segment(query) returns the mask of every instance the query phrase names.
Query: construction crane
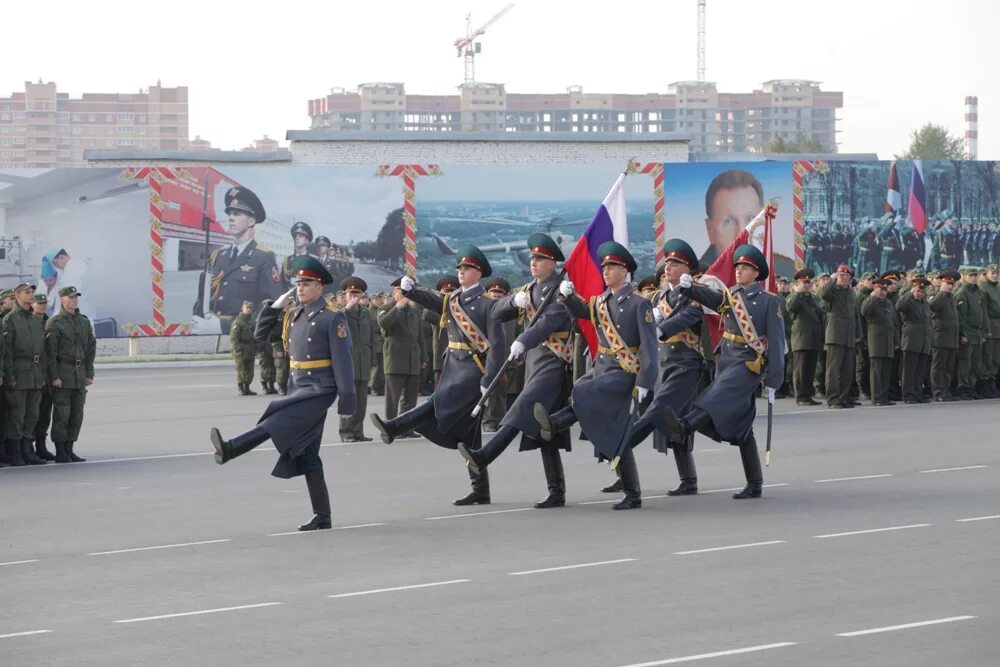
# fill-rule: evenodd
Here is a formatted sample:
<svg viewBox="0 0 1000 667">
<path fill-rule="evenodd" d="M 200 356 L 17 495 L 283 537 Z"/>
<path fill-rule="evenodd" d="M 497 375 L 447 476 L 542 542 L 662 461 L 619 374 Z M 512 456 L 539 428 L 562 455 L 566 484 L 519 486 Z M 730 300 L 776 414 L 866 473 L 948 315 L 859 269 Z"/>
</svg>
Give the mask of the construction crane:
<svg viewBox="0 0 1000 667">
<path fill-rule="evenodd" d="M 705 41 L 706 37 L 705 32 L 706 4 L 706 0 L 697 0 L 697 81 L 701 82 L 705 82 Z"/>
<path fill-rule="evenodd" d="M 471 13 L 466 15 L 466 36 L 455 40 L 454 45 L 457 50 L 457 57 L 465 57 L 465 76 L 464 80 L 466 84 L 474 82 L 475 78 L 474 69 L 475 55 L 481 52 L 481 44 L 473 40 L 481 35 L 492 25 L 508 12 L 515 4 L 509 3 L 488 21 L 476 30 L 471 29 Z"/>
</svg>

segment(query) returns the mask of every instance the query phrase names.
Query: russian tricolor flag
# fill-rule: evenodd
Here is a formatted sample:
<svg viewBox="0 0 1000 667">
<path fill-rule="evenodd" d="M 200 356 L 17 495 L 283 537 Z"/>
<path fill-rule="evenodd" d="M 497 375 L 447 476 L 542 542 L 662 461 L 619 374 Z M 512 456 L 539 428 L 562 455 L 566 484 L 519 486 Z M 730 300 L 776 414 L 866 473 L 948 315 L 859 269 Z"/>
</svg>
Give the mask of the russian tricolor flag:
<svg viewBox="0 0 1000 667">
<path fill-rule="evenodd" d="M 920 235 L 926 231 L 927 221 L 925 202 L 925 192 L 924 181 L 922 173 L 922 161 L 914 160 L 911 174 L 911 178 L 908 202 L 908 213 L 913 227 Z"/>
<path fill-rule="evenodd" d="M 601 205 L 577 242 L 564 265 L 569 278 L 573 283 L 577 294 L 585 301 L 604 292 L 606 288 L 598 255 L 598 249 L 602 243 L 614 240 L 628 248 L 628 236 L 626 206 L 623 188 L 625 174 L 622 173 L 608 192 Z M 580 331 L 589 343 L 592 359 L 595 355 L 598 346 L 596 332 L 590 320 L 578 320 Z"/>
</svg>

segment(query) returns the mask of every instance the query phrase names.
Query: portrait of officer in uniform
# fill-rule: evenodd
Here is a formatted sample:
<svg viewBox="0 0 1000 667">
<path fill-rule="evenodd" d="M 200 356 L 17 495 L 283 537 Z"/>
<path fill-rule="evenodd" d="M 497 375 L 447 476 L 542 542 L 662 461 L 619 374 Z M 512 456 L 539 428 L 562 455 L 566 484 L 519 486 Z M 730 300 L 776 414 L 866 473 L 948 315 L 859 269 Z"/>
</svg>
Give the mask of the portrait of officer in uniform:
<svg viewBox="0 0 1000 667">
<path fill-rule="evenodd" d="M 763 186 L 755 175 L 747 171 L 739 169 L 730 169 L 719 174 L 712 180 L 706 192 L 705 199 L 706 218 L 705 223 L 709 246 L 699 259 L 699 265 L 709 266 L 728 248 L 738 235 L 760 211 L 764 204 Z"/>
<path fill-rule="evenodd" d="M 191 333 L 206 335 L 228 334 L 234 319 L 239 315 L 244 301 L 259 303 L 265 299 L 275 299 L 282 291 L 275 253 L 255 241 L 255 226 L 266 219 L 266 213 L 263 205 L 255 193 L 244 186 L 229 188 L 225 195 L 225 212 L 227 216 L 227 233 L 232 237 L 232 244 L 212 252 L 209 262 L 211 281 L 209 304 L 209 312 L 202 316 L 193 316 Z"/>
</svg>

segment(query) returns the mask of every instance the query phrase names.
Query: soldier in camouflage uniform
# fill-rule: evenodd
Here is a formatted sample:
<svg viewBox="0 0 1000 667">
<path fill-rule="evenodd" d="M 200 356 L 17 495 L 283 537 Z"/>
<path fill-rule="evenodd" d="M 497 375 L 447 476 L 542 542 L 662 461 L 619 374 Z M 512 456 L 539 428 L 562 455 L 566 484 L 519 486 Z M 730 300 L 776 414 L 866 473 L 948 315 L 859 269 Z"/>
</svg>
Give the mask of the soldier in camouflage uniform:
<svg viewBox="0 0 1000 667">
<path fill-rule="evenodd" d="M 33 315 L 34 285 L 23 283 L 14 288 L 15 300 L 14 309 L 4 317 L 2 328 L 5 351 L 3 377 L 6 387 L 7 428 L 6 433 L 7 456 L 11 464 L 16 466 L 46 464 L 34 453 L 32 438 L 38 415 L 41 392 L 46 383 L 45 370 L 45 333 L 40 319 Z"/>
<path fill-rule="evenodd" d="M 39 411 L 39 416 L 34 430 L 35 452 L 39 458 L 49 461 L 55 461 L 57 457 L 47 450 L 46 443 L 48 432 L 52 419 L 52 393 L 47 383 L 42 389 Z M 46 294 L 36 294 L 34 298 L 33 311 L 34 315 L 40 319 L 44 330 L 49 317 L 47 313 L 48 305 L 48 299 Z"/>
<path fill-rule="evenodd" d="M 256 343 L 253 336 L 255 324 L 251 316 L 253 308 L 253 301 L 244 301 L 241 312 L 233 321 L 230 331 L 231 349 L 236 367 L 239 394 L 243 396 L 256 395 L 250 388 L 254 374 L 254 361 L 256 350 Z"/>
<path fill-rule="evenodd" d="M 6 413 L 5 386 L 2 382 L 2 377 L 0 377 L 0 468 L 5 467 L 11 463 L 7 457 L 4 438 L 6 430 Z M 0 294 L 0 321 L 13 308 L 13 289 L 5 289 Z M 0 372 L 2 372 L 3 363 L 3 359 L 5 355 L 5 349 L 4 345 L 0 344 Z"/>
<path fill-rule="evenodd" d="M 87 389 L 93 383 L 95 374 L 94 361 L 96 353 L 96 342 L 89 319 L 79 311 L 78 304 L 79 291 L 70 285 L 59 290 L 61 308 L 57 314 L 48 320 L 45 329 L 45 338 L 47 357 L 47 374 L 53 396 L 52 439 L 55 444 L 57 462 L 81 462 L 85 460 L 74 452 L 74 448 L 82 426 Z"/>
<path fill-rule="evenodd" d="M 274 355 L 273 344 L 269 341 L 255 341 L 255 344 L 260 367 L 261 386 L 265 394 L 273 395 L 278 393 L 275 383 L 277 374 L 276 361 Z"/>
</svg>

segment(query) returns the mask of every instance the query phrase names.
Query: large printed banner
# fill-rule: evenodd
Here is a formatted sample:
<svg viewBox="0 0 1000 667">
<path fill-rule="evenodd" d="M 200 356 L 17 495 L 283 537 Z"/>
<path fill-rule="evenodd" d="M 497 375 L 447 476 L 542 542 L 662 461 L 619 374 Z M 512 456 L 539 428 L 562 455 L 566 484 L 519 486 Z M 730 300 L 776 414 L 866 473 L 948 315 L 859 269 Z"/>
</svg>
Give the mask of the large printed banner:
<svg viewBox="0 0 1000 667">
<path fill-rule="evenodd" d="M 405 272 L 427 285 L 454 269 L 455 253 L 463 244 L 476 244 L 486 252 L 496 273 L 518 286 L 529 278 L 525 238 L 535 230 L 551 234 L 567 255 L 624 165 L 619 164 L 511 165 L 413 165 L 282 167 L 177 167 L 29 169 L 0 170 L 0 289 L 28 280 L 50 296 L 50 310 L 58 309 L 58 289 L 71 284 L 81 290 L 80 309 L 93 320 L 98 336 L 150 336 L 224 333 L 245 299 L 258 304 L 288 289 L 287 264 L 293 254 L 305 251 L 320 257 L 337 280 L 356 274 L 367 280 L 370 292 L 390 290 L 389 283 Z M 889 162 L 630 163 L 625 183 L 630 247 L 640 266 L 636 279 L 653 272 L 664 240 L 677 236 L 690 242 L 706 267 L 771 197 L 781 198 L 774 226 L 776 273 L 786 276 L 805 264 L 821 271 L 849 262 L 860 271 L 918 267 L 932 269 L 997 260 L 997 212 L 1000 177 L 993 162 L 925 162 L 919 167 L 923 233 L 914 228 L 911 191 L 913 162 L 896 162 L 896 177 L 901 186 L 896 210 L 886 212 Z"/>
</svg>

